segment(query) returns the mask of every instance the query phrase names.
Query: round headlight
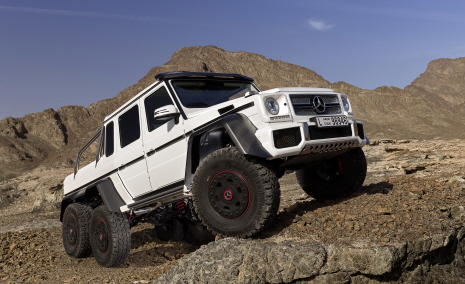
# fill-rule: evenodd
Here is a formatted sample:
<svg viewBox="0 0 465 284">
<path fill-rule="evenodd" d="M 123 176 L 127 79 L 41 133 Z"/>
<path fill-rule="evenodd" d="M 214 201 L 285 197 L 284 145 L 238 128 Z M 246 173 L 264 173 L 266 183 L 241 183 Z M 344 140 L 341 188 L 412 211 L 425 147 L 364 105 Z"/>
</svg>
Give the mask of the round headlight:
<svg viewBox="0 0 465 284">
<path fill-rule="evenodd" d="M 343 107 L 345 111 L 349 111 L 350 107 L 350 105 L 348 99 L 344 97 L 341 97 L 342 101 Z"/>
<path fill-rule="evenodd" d="M 276 100 L 272 98 L 267 98 L 265 101 L 265 106 L 268 112 L 272 115 L 277 115 L 279 112 L 279 106 Z"/>
</svg>

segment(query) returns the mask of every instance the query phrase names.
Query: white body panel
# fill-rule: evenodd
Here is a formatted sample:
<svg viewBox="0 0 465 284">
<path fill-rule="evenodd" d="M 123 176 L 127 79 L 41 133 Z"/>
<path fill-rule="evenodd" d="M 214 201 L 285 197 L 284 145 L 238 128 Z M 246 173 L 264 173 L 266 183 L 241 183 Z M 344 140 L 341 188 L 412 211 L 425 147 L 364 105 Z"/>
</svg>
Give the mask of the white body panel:
<svg viewBox="0 0 465 284">
<path fill-rule="evenodd" d="M 150 132 L 147 127 L 147 116 L 153 116 L 153 114 L 146 114 L 144 108 L 144 115 L 142 115 L 142 132 L 144 140 L 144 147 L 146 155 L 146 161 L 152 188 L 152 192 L 156 190 L 184 179 L 186 163 L 187 147 L 187 140 L 185 136 L 185 129 L 187 124 L 181 116 L 176 124 L 174 119 L 168 120 L 164 124 Z M 144 99 L 152 93 L 142 97 L 140 101 L 141 105 Z"/>
<path fill-rule="evenodd" d="M 133 198 L 143 194 L 152 190 L 147 169 L 145 158 L 142 135 L 137 140 L 122 148 L 118 138 L 120 135 L 119 127 L 115 127 L 116 147 L 116 152 L 119 170 L 117 170 L 123 184 Z M 140 106 L 139 108 L 139 118 L 140 116 Z"/>
<path fill-rule="evenodd" d="M 147 157 L 147 164 L 152 184 L 153 189 L 156 190 L 173 183 L 184 180 L 186 163 L 187 149 L 187 140 L 184 134 L 183 123 L 177 124 L 176 126 L 172 120 L 165 125 L 157 129 L 151 133 L 147 134 L 146 146 L 147 152 L 152 151 L 168 143 L 174 139 L 179 138 L 174 143 L 168 146 L 169 148 L 163 148 L 155 151 L 155 153 Z"/>
</svg>

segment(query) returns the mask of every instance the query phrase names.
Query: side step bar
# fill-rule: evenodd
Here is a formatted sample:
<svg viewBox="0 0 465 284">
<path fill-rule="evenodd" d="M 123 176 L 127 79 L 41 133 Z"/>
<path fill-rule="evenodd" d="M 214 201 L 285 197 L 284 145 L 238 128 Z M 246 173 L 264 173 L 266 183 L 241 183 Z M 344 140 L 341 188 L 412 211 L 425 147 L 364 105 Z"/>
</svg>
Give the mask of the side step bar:
<svg viewBox="0 0 465 284">
<path fill-rule="evenodd" d="M 155 206 L 159 206 L 163 203 L 165 203 L 179 199 L 185 198 L 187 194 L 184 194 L 183 187 L 184 186 L 179 186 L 181 187 L 176 187 L 161 193 L 156 193 L 153 195 L 128 205 L 127 207 L 132 210 L 138 209 L 149 205 L 153 205 L 155 203 L 159 203 Z"/>
</svg>

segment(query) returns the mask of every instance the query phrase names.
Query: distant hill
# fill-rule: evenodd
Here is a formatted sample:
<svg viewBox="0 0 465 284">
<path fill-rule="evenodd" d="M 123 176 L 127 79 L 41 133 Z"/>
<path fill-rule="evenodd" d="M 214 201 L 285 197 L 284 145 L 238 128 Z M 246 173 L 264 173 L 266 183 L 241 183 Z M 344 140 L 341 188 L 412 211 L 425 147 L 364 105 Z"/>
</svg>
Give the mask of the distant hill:
<svg viewBox="0 0 465 284">
<path fill-rule="evenodd" d="M 465 58 L 433 60 L 428 66 L 427 70 L 404 89 L 383 86 L 372 90 L 364 90 L 344 82 L 331 83 L 313 71 L 303 67 L 277 60 L 268 59 L 261 55 L 245 52 L 229 52 L 214 46 L 180 48 L 165 65 L 152 68 L 138 83 L 120 92 L 116 97 L 94 103 L 87 108 L 80 106 L 66 106 L 57 110 L 49 109 L 39 113 L 32 113 L 20 118 L 8 117 L 0 121 L 0 180 L 4 179 L 41 165 L 45 167 L 71 166 L 76 152 L 79 148 L 98 128 L 103 118 L 154 81 L 154 76 L 159 73 L 182 70 L 212 72 L 227 72 L 240 73 L 254 78 L 262 90 L 278 87 L 296 86 L 319 87 L 327 87 L 349 95 L 357 118 L 365 122 L 367 135 L 372 139 L 385 138 L 461 138 L 465 137 L 465 123 L 458 117 L 463 117 L 465 98 Z"/>
</svg>

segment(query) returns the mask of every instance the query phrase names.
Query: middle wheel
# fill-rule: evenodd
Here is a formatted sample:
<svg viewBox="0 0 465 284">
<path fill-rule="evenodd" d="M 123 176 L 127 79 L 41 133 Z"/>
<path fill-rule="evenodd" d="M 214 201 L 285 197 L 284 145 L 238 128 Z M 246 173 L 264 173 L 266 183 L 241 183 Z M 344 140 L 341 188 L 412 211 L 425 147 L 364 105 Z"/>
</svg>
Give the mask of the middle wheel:
<svg viewBox="0 0 465 284">
<path fill-rule="evenodd" d="M 95 209 L 92 213 L 90 225 L 90 238 L 92 250 L 95 258 L 100 265 L 106 267 L 112 267 L 120 265 L 126 261 L 130 253 L 131 243 L 130 228 L 129 223 L 126 217 L 123 213 L 109 211 L 103 204 Z"/>
<path fill-rule="evenodd" d="M 248 159 L 235 148 L 224 148 L 214 152 L 203 160 L 196 172 L 192 189 L 195 210 L 206 227 L 211 231 L 219 235 L 225 236 L 248 237 L 260 231 L 268 225 L 276 215 L 279 207 L 279 200 L 280 196 L 279 185 L 276 175 L 272 170 L 259 162 L 252 159 Z"/>
</svg>

